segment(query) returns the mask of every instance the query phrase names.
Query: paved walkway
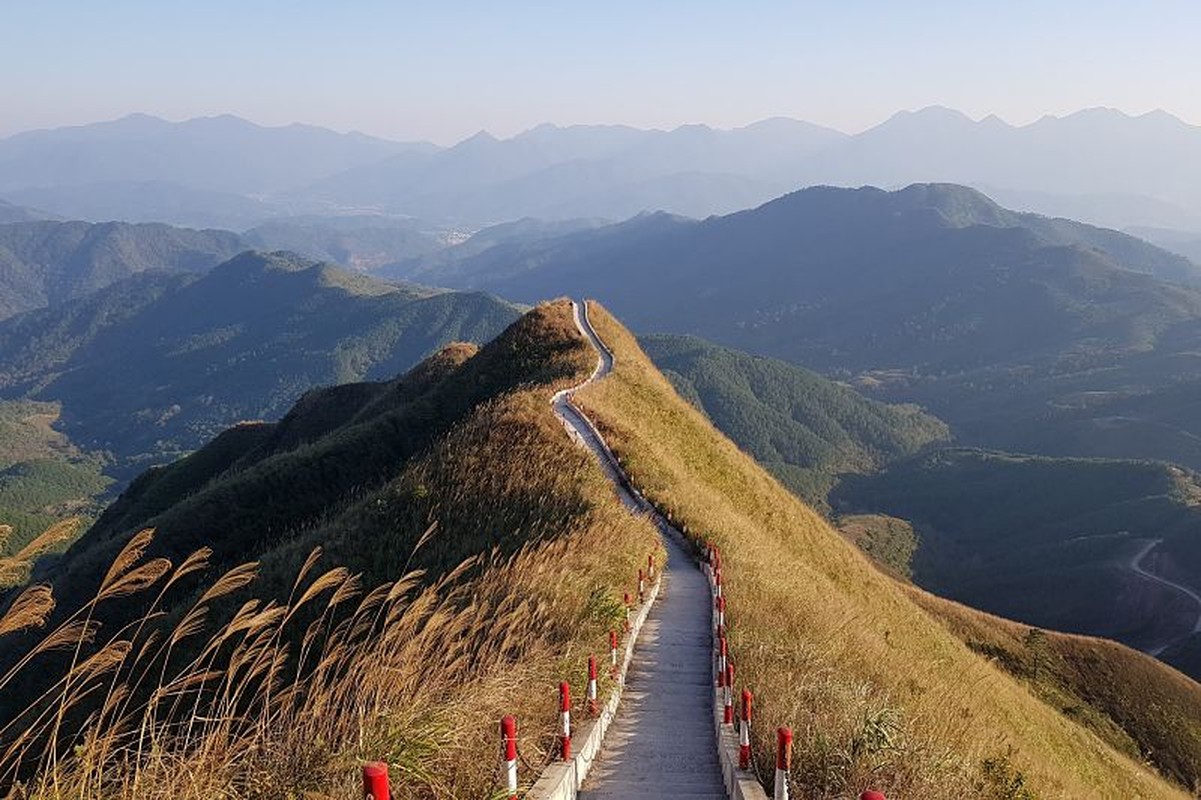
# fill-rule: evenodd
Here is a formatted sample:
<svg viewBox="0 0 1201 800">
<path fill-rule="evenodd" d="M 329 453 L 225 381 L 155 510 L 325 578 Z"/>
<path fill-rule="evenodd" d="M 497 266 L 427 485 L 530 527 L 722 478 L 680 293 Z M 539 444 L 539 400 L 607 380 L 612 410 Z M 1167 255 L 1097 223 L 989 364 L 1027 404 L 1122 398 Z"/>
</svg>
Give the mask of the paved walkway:
<svg viewBox="0 0 1201 800">
<path fill-rule="evenodd" d="M 656 517 L 669 555 L 659 597 L 642 629 L 617 717 L 609 729 L 602 750 L 579 795 L 584 800 L 651 800 L 678 798 L 701 800 L 726 800 L 713 729 L 711 675 L 711 596 L 707 580 L 673 537 L 664 519 Z M 646 513 L 650 510 L 628 492 L 627 483 L 590 423 L 569 404 L 570 393 L 555 397 L 555 409 L 573 434 L 597 455 L 627 508 Z M 611 372 L 612 357 L 576 304 L 576 323 L 602 355 L 591 381 Z"/>
</svg>

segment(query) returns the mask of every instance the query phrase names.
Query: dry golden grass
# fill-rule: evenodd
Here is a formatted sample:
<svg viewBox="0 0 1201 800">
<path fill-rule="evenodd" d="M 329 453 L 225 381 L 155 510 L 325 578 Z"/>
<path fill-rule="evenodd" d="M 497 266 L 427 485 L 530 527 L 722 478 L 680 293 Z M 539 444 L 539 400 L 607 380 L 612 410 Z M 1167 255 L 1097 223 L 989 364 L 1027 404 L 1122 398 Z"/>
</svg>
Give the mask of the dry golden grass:
<svg viewBox="0 0 1201 800">
<path fill-rule="evenodd" d="M 439 523 L 418 540 L 419 556 L 470 549 L 472 533 L 498 526 L 517 531 L 497 549 L 482 548 L 437 579 L 404 570 L 376 586 L 345 566 L 368 547 L 383 553 L 395 545 L 385 537 L 364 543 L 344 529 L 310 554 L 311 541 L 294 541 L 210 581 L 164 630 L 159 624 L 183 576 L 205 569 L 209 554 L 202 549 L 175 566 L 145 556 L 153 533 L 137 534 L 115 560 L 97 596 L 46 633 L 38 647 L 0 679 L 0 697 L 23 670 L 37 669 L 51 649 L 70 661 L 55 685 L 0 731 L 0 783 L 20 798 L 358 798 L 359 764 L 366 759 L 390 762 L 396 798 L 477 798 L 493 796 L 498 786 L 497 720 L 507 712 L 518 716 L 523 781 L 532 779 L 554 744 L 558 681 L 568 679 L 582 698 L 587 655 L 605 653 L 608 632 L 622 617 L 621 597 L 649 552 L 662 552 L 651 524 L 627 514 L 591 456 L 570 444 L 547 402 L 558 381 L 529 385 L 486 403 L 364 505 L 433 518 Z M 584 377 L 594 363 L 570 322 L 570 305 L 559 303 L 541 308 L 532 321 L 537 336 L 557 337 Z M 54 600 L 43 587 L 33 587 L 0 618 L 0 631 L 29 628 L 45 621 Z M 155 598 L 145 619 L 113 630 L 97 628 L 106 604 L 120 603 L 132 593 Z M 288 568 L 293 579 L 278 601 L 253 596 L 256 574 Z"/>
<path fill-rule="evenodd" d="M 1149 761 L 1201 795 L 1201 685 L 1159 661 L 1116 642 L 1098 638 L 1039 630 L 940 598 L 913 586 L 908 589 L 913 599 L 967 645 L 1025 683 L 1046 702 L 1090 728 L 1118 750 Z"/>
<path fill-rule="evenodd" d="M 644 492 L 699 536 L 710 538 L 723 549 L 733 658 L 742 684 L 755 690 L 757 721 L 753 737 L 758 764 L 771 764 L 776 726 L 791 725 L 796 737 L 791 779 L 795 795 L 806 798 L 846 798 L 871 785 L 899 798 L 1165 798 L 1186 796 L 1185 792 L 1047 705 L 1017 681 L 968 648 L 918 606 L 902 585 L 886 576 L 684 402 L 642 354 L 632 336 L 595 303 L 590 318 L 617 356 L 614 374 L 578 396 Z"/>
<path fill-rule="evenodd" d="M 72 517 L 53 524 L 14 554 L 7 557 L 0 557 L 0 588 L 18 586 L 26 582 L 33 564 L 40 556 L 59 546 L 74 540 L 82 521 L 80 517 Z M 0 529 L 0 550 L 13 531 L 10 526 L 2 525 Z"/>
</svg>

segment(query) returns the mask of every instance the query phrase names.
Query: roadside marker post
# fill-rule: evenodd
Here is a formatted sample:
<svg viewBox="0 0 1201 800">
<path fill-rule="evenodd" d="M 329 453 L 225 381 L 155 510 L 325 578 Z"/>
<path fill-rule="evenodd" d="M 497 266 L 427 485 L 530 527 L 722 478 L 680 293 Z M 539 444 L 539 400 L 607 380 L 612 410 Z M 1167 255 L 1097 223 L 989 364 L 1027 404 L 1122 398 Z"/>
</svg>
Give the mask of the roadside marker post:
<svg viewBox="0 0 1201 800">
<path fill-rule="evenodd" d="M 724 698 L 723 724 L 729 725 L 733 725 L 734 721 L 733 690 L 734 682 L 734 664 L 727 660 L 726 667 Z"/>
<path fill-rule="evenodd" d="M 631 601 L 629 592 L 624 592 L 624 599 L 625 623 L 625 632 L 629 633 L 631 629 L 630 616 L 630 609 Z"/>
<path fill-rule="evenodd" d="M 387 762 L 372 762 L 364 765 L 362 769 L 363 789 L 364 800 L 391 800 Z"/>
<path fill-rule="evenodd" d="M 509 800 L 517 800 L 517 745 L 516 722 L 515 718 L 509 714 L 502 718 L 500 725 L 502 750 L 502 765 L 506 779 L 506 788 L 509 793 Z"/>
<path fill-rule="evenodd" d="M 728 652 L 728 643 L 724 636 L 719 638 L 717 660 L 717 685 L 720 689 L 724 684 Z"/>
<path fill-rule="evenodd" d="M 639 603 L 644 602 L 645 582 L 644 573 L 641 567 L 638 571 L 638 584 L 637 584 Z"/>
<path fill-rule="evenodd" d="M 788 779 L 791 765 L 792 743 L 793 736 L 790 728 L 780 727 L 777 732 L 777 754 L 773 800 L 789 800 Z"/>
<path fill-rule="evenodd" d="M 618 638 L 616 630 L 610 630 L 609 635 L 610 658 L 611 666 L 611 673 L 612 677 L 616 678 L 618 674 Z"/>
<path fill-rule="evenodd" d="M 571 761 L 571 735 L 570 712 L 570 688 L 568 682 L 564 681 L 559 685 L 560 705 L 560 756 L 563 761 Z"/>
<path fill-rule="evenodd" d="M 588 712 L 590 716 L 595 717 L 599 715 L 599 708 L 597 696 L 597 664 L 595 656 L 590 655 L 588 659 L 588 677 L 587 690 Z"/>
<path fill-rule="evenodd" d="M 744 688 L 741 697 L 741 707 L 740 711 L 741 723 L 739 734 L 739 767 L 743 770 L 749 770 L 751 766 L 750 733 L 750 728 L 752 717 L 752 707 L 753 697 L 750 690 Z"/>
<path fill-rule="evenodd" d="M 872 790 L 862 792 L 859 800 L 887 800 L 884 794 L 880 792 Z"/>
</svg>

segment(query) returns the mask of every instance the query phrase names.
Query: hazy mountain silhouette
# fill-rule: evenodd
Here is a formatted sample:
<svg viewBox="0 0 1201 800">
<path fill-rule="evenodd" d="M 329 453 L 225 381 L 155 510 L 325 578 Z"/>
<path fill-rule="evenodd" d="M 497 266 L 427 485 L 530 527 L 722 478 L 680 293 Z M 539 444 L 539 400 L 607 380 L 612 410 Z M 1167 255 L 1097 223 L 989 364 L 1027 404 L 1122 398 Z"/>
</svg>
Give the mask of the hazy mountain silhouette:
<svg viewBox="0 0 1201 800">
<path fill-rule="evenodd" d="M 854 137 L 792 120 L 772 120 L 727 132 L 694 125 L 663 132 L 607 126 L 540 127 L 506 141 L 482 133 L 435 155 L 402 155 L 382 164 L 358 168 L 315 184 L 300 195 L 342 204 L 366 203 L 421 216 L 492 220 L 523 216 L 624 216 L 640 210 L 662 210 L 699 216 L 730 211 L 806 184 L 903 186 L 915 182 L 946 181 L 990 189 L 1019 208 L 1122 227 L 1137 224 L 1201 228 L 1201 167 L 1201 129 L 1162 112 L 1133 117 L 1108 109 L 1091 109 L 1061 118 L 1046 117 L 1030 125 L 1014 126 L 992 116 L 977 122 L 956 111 L 936 107 L 901 113 Z"/>
<path fill-rule="evenodd" d="M 264 127 L 230 115 L 192 119 L 178 124 L 139 113 L 109 122 L 22 133 L 0 141 L 0 192 L 33 187 L 75 186 L 111 182 L 144 182 L 161 181 L 206 191 L 242 193 L 265 192 L 293 187 L 406 150 L 428 150 L 424 145 L 406 145 L 357 134 L 340 134 L 317 127 L 297 124 L 280 127 Z"/>
<path fill-rule="evenodd" d="M 484 225 L 530 216 L 623 218 L 647 209 L 701 217 L 756 205 L 798 187 L 817 184 L 898 187 L 915 182 L 950 181 L 986 190 L 1013 207 L 1119 227 L 1139 225 L 1201 231 L 1201 130 L 1161 111 L 1134 117 L 1110 109 L 1092 109 L 1016 127 L 992 116 L 976 122 L 958 112 L 936 107 L 901 113 L 855 136 L 795 120 L 774 119 L 727 131 L 693 124 L 662 132 L 621 126 L 540 126 L 505 140 L 481 132 L 449 148 L 393 142 L 299 125 L 267 129 L 228 115 L 172 123 L 139 114 L 107 123 L 20 134 L 0 142 L 0 197 L 60 214 L 95 220 L 156 220 L 195 225 L 248 227 L 268 218 L 298 214 L 356 211 L 384 212 L 459 224 Z"/>
</svg>

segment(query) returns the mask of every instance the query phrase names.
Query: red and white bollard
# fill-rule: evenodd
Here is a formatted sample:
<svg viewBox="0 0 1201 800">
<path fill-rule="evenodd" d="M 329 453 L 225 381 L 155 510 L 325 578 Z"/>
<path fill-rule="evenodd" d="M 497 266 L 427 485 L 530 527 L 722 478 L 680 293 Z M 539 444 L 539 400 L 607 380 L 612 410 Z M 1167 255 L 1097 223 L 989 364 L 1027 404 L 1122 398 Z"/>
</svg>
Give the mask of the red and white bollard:
<svg viewBox="0 0 1201 800">
<path fill-rule="evenodd" d="M 509 793 L 509 800 L 517 800 L 517 791 L 518 787 L 517 778 L 517 743 L 516 722 L 514 717 L 509 714 L 502 718 L 500 725 L 502 752 L 502 766 L 505 776 L 506 788 Z"/>
<path fill-rule="evenodd" d="M 631 602 L 629 593 L 625 591 L 624 595 L 625 625 L 625 630 L 628 634 L 631 630 L 630 615 L 630 608 Z"/>
<path fill-rule="evenodd" d="M 715 569 L 714 578 L 714 593 L 716 597 L 722 597 L 722 572 L 720 566 Z"/>
<path fill-rule="evenodd" d="M 716 606 L 717 610 L 716 615 L 716 625 L 719 630 L 723 629 L 725 624 L 726 608 L 727 605 L 725 596 L 719 596 L 716 601 Z"/>
<path fill-rule="evenodd" d="M 609 631 L 609 644 L 610 652 L 611 674 L 615 679 L 619 672 L 618 665 L 618 636 L 615 630 Z"/>
<path fill-rule="evenodd" d="M 717 686 L 720 687 L 724 685 L 724 679 L 728 655 L 728 640 L 723 636 L 718 639 L 717 668 Z"/>
<path fill-rule="evenodd" d="M 887 800 L 884 794 L 880 792 L 872 790 L 862 792 L 859 800 Z"/>
<path fill-rule="evenodd" d="M 568 683 L 565 681 L 560 683 L 559 689 L 560 701 L 560 756 L 563 761 L 571 760 L 571 736 L 570 713 L 570 688 Z"/>
<path fill-rule="evenodd" d="M 734 721 L 733 688 L 734 684 L 734 667 L 733 663 L 727 661 L 726 668 L 724 695 L 723 724 L 732 725 Z"/>
<path fill-rule="evenodd" d="M 752 717 L 752 707 L 753 697 L 749 689 L 743 689 L 741 697 L 741 705 L 740 714 L 741 722 L 739 734 L 739 767 L 743 770 L 749 770 L 751 766 L 750 733 L 750 728 Z"/>
<path fill-rule="evenodd" d="M 792 743 L 792 732 L 790 728 L 782 727 L 777 730 L 777 756 L 773 800 L 789 800 L 788 779 L 791 765 Z"/>
<path fill-rule="evenodd" d="M 588 679 L 587 690 L 588 712 L 590 716 L 595 717 L 599 714 L 599 708 L 597 696 L 597 665 L 595 656 L 589 656 L 588 663 Z"/>
<path fill-rule="evenodd" d="M 654 557 L 652 553 L 647 559 L 648 565 L 647 575 L 649 580 L 653 580 L 655 571 L 654 564 Z"/>
<path fill-rule="evenodd" d="M 640 567 L 638 571 L 638 582 L 637 586 L 638 592 L 638 598 L 640 603 L 644 602 L 645 584 L 645 580 L 643 571 Z"/>
<path fill-rule="evenodd" d="M 362 769 L 363 791 L 364 800 L 391 800 L 388 771 L 388 765 L 383 762 L 372 762 L 364 765 Z"/>
</svg>

